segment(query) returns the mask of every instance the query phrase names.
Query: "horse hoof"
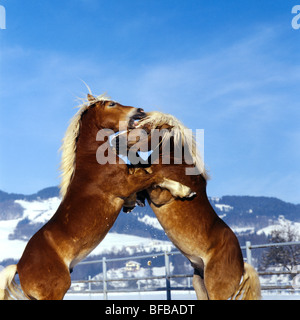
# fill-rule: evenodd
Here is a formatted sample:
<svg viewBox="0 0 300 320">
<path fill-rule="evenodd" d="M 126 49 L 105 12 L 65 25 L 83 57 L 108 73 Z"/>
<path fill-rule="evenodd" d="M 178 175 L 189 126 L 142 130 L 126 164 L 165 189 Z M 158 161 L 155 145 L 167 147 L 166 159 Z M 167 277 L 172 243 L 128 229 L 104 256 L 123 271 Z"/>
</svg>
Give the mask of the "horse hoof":
<svg viewBox="0 0 300 320">
<path fill-rule="evenodd" d="M 134 210 L 135 207 L 123 207 L 123 212 L 128 213 L 129 213 Z"/>
<path fill-rule="evenodd" d="M 145 202 L 144 202 L 141 200 L 137 199 L 136 204 L 137 206 L 141 207 L 145 207 Z"/>
</svg>

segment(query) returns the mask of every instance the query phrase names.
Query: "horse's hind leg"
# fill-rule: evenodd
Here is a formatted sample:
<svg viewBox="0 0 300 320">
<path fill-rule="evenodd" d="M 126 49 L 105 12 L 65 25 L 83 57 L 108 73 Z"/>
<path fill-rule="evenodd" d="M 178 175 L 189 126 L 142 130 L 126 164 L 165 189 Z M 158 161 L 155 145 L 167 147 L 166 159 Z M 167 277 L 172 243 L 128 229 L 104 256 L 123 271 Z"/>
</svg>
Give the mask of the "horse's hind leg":
<svg viewBox="0 0 300 320">
<path fill-rule="evenodd" d="M 71 281 L 69 271 L 58 268 L 50 270 L 40 270 L 38 274 L 31 275 L 27 274 L 20 278 L 21 285 L 24 292 L 30 299 L 35 300 L 62 300 L 67 290 L 69 289 Z"/>
<path fill-rule="evenodd" d="M 204 274 L 205 284 L 208 294 L 210 300 L 227 300 L 238 290 L 239 284 L 243 271 L 238 261 L 229 265 L 224 261 L 226 258 L 226 254 L 223 253 L 223 257 L 216 257 L 207 263 Z"/>
<path fill-rule="evenodd" d="M 203 269 L 202 271 L 195 268 L 194 270 L 193 281 L 193 286 L 195 290 L 196 294 L 198 300 L 208 300 L 208 297 L 206 289 L 204 284 L 203 273 Z"/>
<path fill-rule="evenodd" d="M 35 241 L 29 242 L 17 266 L 21 286 L 23 291 L 30 299 L 41 300 L 61 300 L 70 286 L 71 280 L 69 270 L 62 259 L 60 257 L 41 237 L 39 242 Z M 42 247 L 38 247 L 39 243 Z"/>
<path fill-rule="evenodd" d="M 208 300 L 208 296 L 206 288 L 204 282 L 204 264 L 203 260 L 199 257 L 195 256 L 187 256 L 190 261 L 192 266 L 194 269 L 193 282 L 193 286 L 198 300 Z"/>
</svg>

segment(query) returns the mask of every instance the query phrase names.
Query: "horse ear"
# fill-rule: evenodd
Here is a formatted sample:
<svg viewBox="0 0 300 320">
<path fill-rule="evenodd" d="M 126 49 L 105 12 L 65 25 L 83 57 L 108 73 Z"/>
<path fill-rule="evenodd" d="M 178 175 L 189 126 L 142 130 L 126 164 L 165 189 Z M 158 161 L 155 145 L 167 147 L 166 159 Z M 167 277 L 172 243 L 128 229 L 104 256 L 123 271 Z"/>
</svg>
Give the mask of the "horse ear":
<svg viewBox="0 0 300 320">
<path fill-rule="evenodd" d="M 96 100 L 96 99 L 93 95 L 89 94 L 87 94 L 87 98 L 89 102 L 95 102 Z"/>
</svg>

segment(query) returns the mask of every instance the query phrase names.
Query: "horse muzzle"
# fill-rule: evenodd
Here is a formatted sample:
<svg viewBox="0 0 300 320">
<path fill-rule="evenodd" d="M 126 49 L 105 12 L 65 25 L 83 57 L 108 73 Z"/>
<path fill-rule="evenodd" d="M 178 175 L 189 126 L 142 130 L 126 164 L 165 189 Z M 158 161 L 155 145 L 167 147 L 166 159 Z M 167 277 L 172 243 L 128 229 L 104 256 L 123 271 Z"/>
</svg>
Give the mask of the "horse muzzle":
<svg viewBox="0 0 300 320">
<path fill-rule="evenodd" d="M 139 119 L 140 120 L 146 117 L 146 114 L 142 108 L 138 108 L 133 116 L 131 116 L 128 125 L 129 129 L 133 129 L 137 127 L 139 123 Z"/>
</svg>

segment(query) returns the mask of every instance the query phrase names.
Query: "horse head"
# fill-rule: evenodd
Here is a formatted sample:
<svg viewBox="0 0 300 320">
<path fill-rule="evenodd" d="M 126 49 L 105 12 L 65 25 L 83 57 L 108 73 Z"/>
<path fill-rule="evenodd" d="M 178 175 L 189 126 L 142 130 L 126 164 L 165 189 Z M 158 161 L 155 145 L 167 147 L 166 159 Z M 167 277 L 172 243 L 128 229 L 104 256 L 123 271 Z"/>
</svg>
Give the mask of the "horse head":
<svg viewBox="0 0 300 320">
<path fill-rule="evenodd" d="M 118 132 L 121 126 L 125 124 L 128 129 L 134 129 L 137 125 L 139 120 L 147 116 L 142 108 L 137 108 L 130 106 L 124 106 L 119 103 L 108 98 L 95 97 L 88 93 L 87 99 L 89 102 L 89 109 L 94 109 L 94 114 L 93 116 L 99 129 L 104 128 L 113 130 L 114 132 Z"/>
</svg>

